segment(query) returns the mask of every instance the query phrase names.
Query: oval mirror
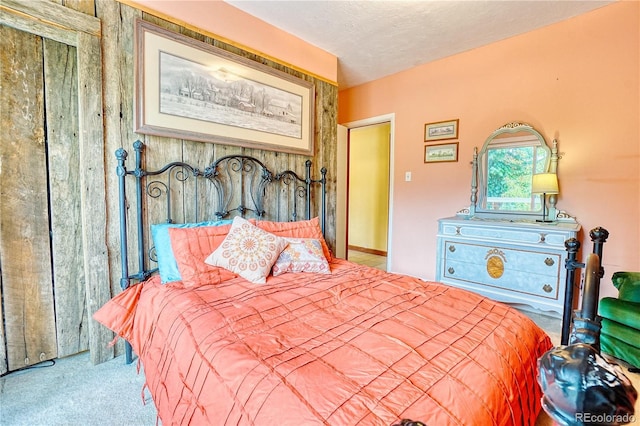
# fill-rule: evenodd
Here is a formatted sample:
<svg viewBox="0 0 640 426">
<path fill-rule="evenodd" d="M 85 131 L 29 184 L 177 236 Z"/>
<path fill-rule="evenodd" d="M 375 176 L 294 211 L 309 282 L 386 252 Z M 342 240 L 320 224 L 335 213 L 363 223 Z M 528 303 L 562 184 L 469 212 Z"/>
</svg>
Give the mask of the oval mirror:
<svg viewBox="0 0 640 426">
<path fill-rule="evenodd" d="M 490 133 L 478 155 L 478 201 L 475 211 L 479 213 L 493 213 L 527 215 L 533 215 L 542 211 L 541 196 L 537 194 L 532 194 L 531 185 L 533 174 L 549 172 L 551 157 L 551 151 L 541 134 L 528 124 L 520 123 L 509 123 Z"/>
</svg>

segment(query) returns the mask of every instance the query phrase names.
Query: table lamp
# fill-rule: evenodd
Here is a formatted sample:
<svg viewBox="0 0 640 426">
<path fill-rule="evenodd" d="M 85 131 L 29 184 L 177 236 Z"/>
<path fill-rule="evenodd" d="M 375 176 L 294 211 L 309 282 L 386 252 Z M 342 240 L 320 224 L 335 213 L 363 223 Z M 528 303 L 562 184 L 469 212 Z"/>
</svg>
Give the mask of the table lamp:
<svg viewBox="0 0 640 426">
<path fill-rule="evenodd" d="M 542 210 L 543 212 L 541 220 L 537 220 L 537 222 L 554 222 L 547 219 L 546 206 L 546 194 L 558 194 L 559 190 L 557 176 L 555 173 L 540 173 L 532 175 L 532 183 L 531 190 L 532 194 L 542 194 Z"/>
</svg>

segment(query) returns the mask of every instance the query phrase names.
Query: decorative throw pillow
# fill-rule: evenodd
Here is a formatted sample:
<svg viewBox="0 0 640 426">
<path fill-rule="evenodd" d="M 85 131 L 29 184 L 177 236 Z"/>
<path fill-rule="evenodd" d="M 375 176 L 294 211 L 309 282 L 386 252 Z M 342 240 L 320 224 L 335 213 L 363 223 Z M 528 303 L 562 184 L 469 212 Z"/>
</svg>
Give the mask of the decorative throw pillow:
<svg viewBox="0 0 640 426">
<path fill-rule="evenodd" d="M 288 244 L 287 240 L 265 231 L 261 229 L 240 217 L 236 217 L 227 236 L 222 243 L 204 262 L 210 265 L 222 267 L 236 273 L 251 282 L 259 284 L 265 283 L 272 267 L 280 254 Z"/>
<path fill-rule="evenodd" d="M 319 240 L 322 245 L 325 258 L 329 261 L 332 259 L 332 254 L 324 238 L 320 225 L 319 218 L 317 217 L 308 220 L 288 222 L 258 221 L 255 224 L 262 229 L 271 233 L 282 237 L 299 238 L 310 238 Z"/>
<path fill-rule="evenodd" d="M 208 226 L 213 226 L 228 225 L 232 223 L 232 220 L 218 220 L 216 221 L 207 221 L 203 222 L 178 224 L 172 223 L 163 223 L 151 225 L 151 232 L 156 254 L 159 273 L 163 284 L 176 281 L 180 281 L 181 277 L 174 254 L 169 234 L 169 228 L 194 228 Z"/>
<path fill-rule="evenodd" d="M 208 255 L 222 243 L 228 234 L 232 225 L 215 226 L 190 228 L 169 228 L 169 233 L 174 254 L 181 277 L 181 281 L 185 287 L 195 287 L 208 284 L 215 284 L 237 276 L 226 269 L 209 266 L 204 262 Z"/>
<path fill-rule="evenodd" d="M 286 238 L 289 244 L 280 255 L 277 260 L 272 269 L 273 276 L 277 276 L 289 272 L 312 272 L 326 274 L 330 274 L 330 267 L 323 253 L 321 242 L 316 239 L 302 239 Z"/>
</svg>

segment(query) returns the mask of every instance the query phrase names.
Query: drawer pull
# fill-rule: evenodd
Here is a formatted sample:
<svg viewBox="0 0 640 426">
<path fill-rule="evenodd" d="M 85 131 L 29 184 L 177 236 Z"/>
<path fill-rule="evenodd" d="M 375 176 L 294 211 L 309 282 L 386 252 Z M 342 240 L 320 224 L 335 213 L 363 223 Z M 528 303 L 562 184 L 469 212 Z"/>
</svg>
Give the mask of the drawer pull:
<svg viewBox="0 0 640 426">
<path fill-rule="evenodd" d="M 553 259 L 551 258 L 546 258 L 544 262 L 547 266 L 553 266 L 555 263 Z"/>
<path fill-rule="evenodd" d="M 454 252 L 456 251 L 456 247 L 454 245 L 450 245 L 448 248 L 449 251 L 453 253 Z"/>
<path fill-rule="evenodd" d="M 449 274 L 453 274 L 452 275 L 456 272 L 455 271 L 453 267 L 449 267 L 448 270 Z"/>
<path fill-rule="evenodd" d="M 545 284 L 542 288 L 546 293 L 550 293 L 553 289 L 554 288 L 550 285 L 549 284 Z"/>
<path fill-rule="evenodd" d="M 501 277 L 504 273 L 505 269 L 504 262 L 501 257 L 493 255 L 487 259 L 486 265 L 486 269 L 488 274 L 491 278 L 497 279 Z"/>
</svg>

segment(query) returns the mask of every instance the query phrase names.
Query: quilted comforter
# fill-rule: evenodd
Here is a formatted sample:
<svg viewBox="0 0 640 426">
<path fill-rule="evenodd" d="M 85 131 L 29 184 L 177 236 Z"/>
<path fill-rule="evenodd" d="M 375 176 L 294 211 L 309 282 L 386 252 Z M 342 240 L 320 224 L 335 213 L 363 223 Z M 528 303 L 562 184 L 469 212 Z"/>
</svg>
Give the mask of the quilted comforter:
<svg viewBox="0 0 640 426">
<path fill-rule="evenodd" d="M 157 277 L 127 289 L 102 307 L 93 317 L 129 341 L 143 364 L 147 384 L 163 425 L 390 425 L 406 417 L 430 425 L 533 425 L 540 410 L 541 392 L 536 380 L 536 360 L 552 346 L 549 337 L 528 318 L 512 308 L 467 291 L 334 259 L 331 263 L 331 274 L 291 273 L 268 278 L 266 285 L 256 285 L 237 277 L 218 284 L 186 289 L 178 283 L 162 285 Z"/>
</svg>

